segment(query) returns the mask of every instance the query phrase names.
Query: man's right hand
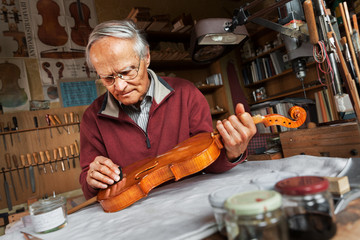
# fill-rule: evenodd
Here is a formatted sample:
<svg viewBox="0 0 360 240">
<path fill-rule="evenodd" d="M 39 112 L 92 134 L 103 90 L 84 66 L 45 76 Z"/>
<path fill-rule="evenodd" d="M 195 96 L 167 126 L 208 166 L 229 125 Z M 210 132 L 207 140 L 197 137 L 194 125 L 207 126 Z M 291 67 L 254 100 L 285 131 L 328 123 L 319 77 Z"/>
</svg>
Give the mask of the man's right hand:
<svg viewBox="0 0 360 240">
<path fill-rule="evenodd" d="M 101 156 L 97 156 L 91 164 L 90 162 L 89 168 L 86 179 L 87 182 L 92 188 L 97 189 L 104 189 L 111 185 L 120 180 L 120 173 L 119 166 L 115 164 L 108 158 Z"/>
</svg>

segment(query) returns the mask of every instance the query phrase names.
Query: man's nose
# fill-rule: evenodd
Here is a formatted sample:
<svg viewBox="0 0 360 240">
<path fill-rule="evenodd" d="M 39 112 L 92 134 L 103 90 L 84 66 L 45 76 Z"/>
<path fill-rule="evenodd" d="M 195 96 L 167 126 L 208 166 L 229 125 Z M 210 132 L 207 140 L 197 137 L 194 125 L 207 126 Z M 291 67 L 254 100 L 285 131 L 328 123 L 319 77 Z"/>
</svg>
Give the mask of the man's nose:
<svg viewBox="0 0 360 240">
<path fill-rule="evenodd" d="M 127 82 L 120 78 L 121 77 L 116 77 L 115 80 L 114 86 L 115 84 L 115 89 L 119 91 L 123 91 L 127 85 Z"/>
</svg>

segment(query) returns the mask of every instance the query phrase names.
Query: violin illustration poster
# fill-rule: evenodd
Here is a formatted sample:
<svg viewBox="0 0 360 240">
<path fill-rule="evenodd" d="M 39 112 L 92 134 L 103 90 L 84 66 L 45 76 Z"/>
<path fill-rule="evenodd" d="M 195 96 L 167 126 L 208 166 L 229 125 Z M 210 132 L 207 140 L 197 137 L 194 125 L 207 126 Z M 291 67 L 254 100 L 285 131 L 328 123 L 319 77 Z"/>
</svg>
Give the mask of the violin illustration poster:
<svg viewBox="0 0 360 240">
<path fill-rule="evenodd" d="M 33 40 L 33 35 L 31 27 L 31 21 L 30 16 L 28 10 L 28 0 L 2 0 L 0 3 L 0 57 L 8 58 L 15 57 L 31 57 L 35 58 L 37 54 Z"/>
<path fill-rule="evenodd" d="M 28 82 L 24 60 L 20 59 L 12 58 L 14 59 L 0 59 L 0 102 L 3 108 L 3 112 L 12 112 L 25 110 L 29 110 L 29 106 L 30 94 Z"/>
<path fill-rule="evenodd" d="M 95 79 L 96 73 L 88 67 L 84 58 L 77 59 L 39 59 L 40 70 L 40 74 L 42 83 L 44 98 L 45 100 L 49 100 L 53 102 L 59 101 L 59 95 L 60 93 L 57 88 L 59 80 L 66 79 L 73 79 L 74 82 L 77 79 Z"/>
<path fill-rule="evenodd" d="M 89 34 L 97 24 L 97 18 L 93 0 L 38 0 L 29 2 L 32 21 L 32 27 L 39 58 L 64 59 L 84 58 L 84 52 Z"/>
</svg>

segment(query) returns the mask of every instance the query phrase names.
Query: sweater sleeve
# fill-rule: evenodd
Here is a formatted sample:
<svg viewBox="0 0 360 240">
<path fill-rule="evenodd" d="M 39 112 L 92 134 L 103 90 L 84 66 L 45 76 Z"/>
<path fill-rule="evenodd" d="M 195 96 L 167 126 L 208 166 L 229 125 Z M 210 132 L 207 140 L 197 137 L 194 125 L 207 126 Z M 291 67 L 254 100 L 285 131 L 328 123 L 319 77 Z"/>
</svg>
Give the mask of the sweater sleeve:
<svg viewBox="0 0 360 240">
<path fill-rule="evenodd" d="M 80 127 L 80 165 L 82 169 L 80 174 L 79 181 L 83 191 L 85 198 L 88 199 L 92 197 L 97 195 L 98 190 L 93 188 L 89 186 L 86 180 L 87 172 L 88 172 L 90 163 L 94 160 L 96 156 L 107 156 L 107 153 L 105 147 L 102 143 L 102 139 L 96 123 L 96 113 L 91 107 L 86 110 L 83 116 Z"/>
</svg>

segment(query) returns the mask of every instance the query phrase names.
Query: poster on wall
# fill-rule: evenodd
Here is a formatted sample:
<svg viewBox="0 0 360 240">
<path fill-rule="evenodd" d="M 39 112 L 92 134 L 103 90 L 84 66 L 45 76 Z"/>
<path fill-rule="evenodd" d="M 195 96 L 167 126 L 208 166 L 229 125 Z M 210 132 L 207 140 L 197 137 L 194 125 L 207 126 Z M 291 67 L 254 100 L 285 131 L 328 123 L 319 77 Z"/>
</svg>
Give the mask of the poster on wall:
<svg viewBox="0 0 360 240">
<path fill-rule="evenodd" d="M 26 71 L 25 63 L 23 59 L 14 58 L 10 59 L 6 59 L 2 58 L 0 61 L 0 103 L 2 106 L 4 113 L 9 112 L 14 112 L 18 111 L 29 110 L 30 93 Z"/>
<path fill-rule="evenodd" d="M 97 23 L 96 14 L 93 0 L 38 0 L 36 1 L 30 1 L 30 13 L 32 21 L 32 25 L 39 63 L 40 76 L 43 87 L 44 99 L 54 102 L 59 101 L 59 94 L 57 84 L 58 79 L 73 78 L 90 78 L 95 76 L 95 73 L 91 72 L 85 62 L 85 50 L 89 35 Z"/>
<path fill-rule="evenodd" d="M 37 53 L 33 41 L 33 35 L 31 27 L 31 21 L 28 9 L 29 9 L 28 2 L 27 0 L 2 0 L 0 3 L 0 57 L 8 58 L 15 57 L 31 57 L 35 58 Z"/>
</svg>

